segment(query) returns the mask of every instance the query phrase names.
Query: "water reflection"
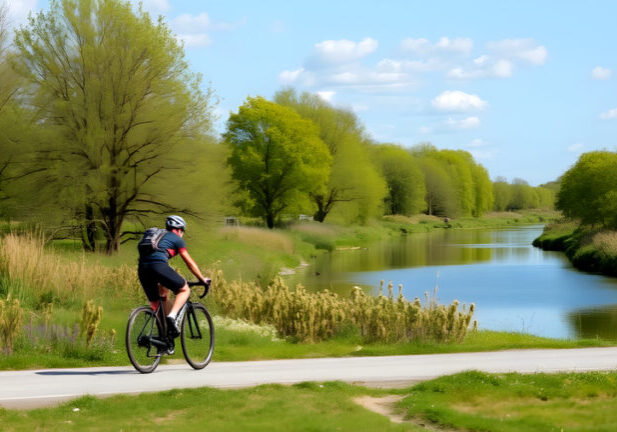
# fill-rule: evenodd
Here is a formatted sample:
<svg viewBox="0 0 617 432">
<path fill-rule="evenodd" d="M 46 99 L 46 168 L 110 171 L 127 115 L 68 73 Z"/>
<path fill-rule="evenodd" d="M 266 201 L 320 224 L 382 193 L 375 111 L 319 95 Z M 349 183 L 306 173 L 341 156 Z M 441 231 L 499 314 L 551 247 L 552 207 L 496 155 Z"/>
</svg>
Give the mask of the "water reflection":
<svg viewBox="0 0 617 432">
<path fill-rule="evenodd" d="M 410 235 L 376 244 L 367 249 L 337 251 L 321 256 L 303 272 L 290 278 L 290 283 L 301 283 L 314 291 L 327 288 L 346 296 L 353 285 L 363 286 L 369 292 L 376 294 L 380 279 L 403 285 L 403 293 L 407 299 L 423 298 L 426 291 L 432 291 L 437 284 L 440 302 L 448 303 L 455 299 L 465 303 L 476 302 L 476 316 L 482 328 L 510 331 L 522 331 L 549 337 L 592 337 L 617 338 L 617 279 L 581 273 L 573 269 L 561 253 L 545 252 L 531 246 L 531 241 L 541 233 L 542 225 L 521 228 L 502 230 L 448 230 Z"/>
</svg>

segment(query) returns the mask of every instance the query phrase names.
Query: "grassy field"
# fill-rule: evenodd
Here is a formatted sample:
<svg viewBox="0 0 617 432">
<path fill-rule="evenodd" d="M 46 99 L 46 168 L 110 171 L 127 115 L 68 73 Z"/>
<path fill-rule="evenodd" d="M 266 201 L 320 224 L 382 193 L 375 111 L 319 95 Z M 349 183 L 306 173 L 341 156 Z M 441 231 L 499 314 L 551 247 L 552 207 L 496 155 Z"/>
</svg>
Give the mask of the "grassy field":
<svg viewBox="0 0 617 432">
<path fill-rule="evenodd" d="M 555 374 L 489 374 L 471 371 L 428 381 L 406 389 L 373 389 L 336 382 L 296 384 L 291 386 L 269 385 L 239 390 L 221 390 L 209 388 L 177 390 L 133 396 L 118 396 L 102 399 L 83 397 L 58 407 L 25 411 L 0 409 L 0 422 L 3 431 L 26 431 L 103 430 L 130 431 L 153 430 L 270 431 L 415 431 L 427 430 L 503 432 L 588 431 L 614 431 L 617 427 L 617 373 Z M 379 399 L 389 396 L 395 397 L 380 415 L 355 402 L 363 396 Z M 389 419 L 396 414 L 403 423 L 394 423 Z"/>
<path fill-rule="evenodd" d="M 405 398 L 399 406 L 410 417 L 417 418 L 455 430 L 468 430 L 509 432 L 580 431 L 606 432 L 617 430 L 617 410 L 614 409 L 617 403 L 617 373 L 551 374 L 524 375 L 518 374 L 489 374 L 478 372 L 467 372 L 419 384 L 411 390 L 411 395 Z"/>
</svg>

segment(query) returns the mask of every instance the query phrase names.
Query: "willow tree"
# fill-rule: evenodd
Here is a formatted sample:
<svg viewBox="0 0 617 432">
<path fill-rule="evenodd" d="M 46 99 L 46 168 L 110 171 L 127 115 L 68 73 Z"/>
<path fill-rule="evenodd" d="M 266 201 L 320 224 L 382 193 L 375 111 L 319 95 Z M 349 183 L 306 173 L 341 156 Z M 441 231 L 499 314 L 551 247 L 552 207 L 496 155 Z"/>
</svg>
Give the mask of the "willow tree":
<svg viewBox="0 0 617 432">
<path fill-rule="evenodd" d="M 342 209 L 348 221 L 365 221 L 372 216 L 377 216 L 381 210 L 381 201 L 385 193 L 385 184 L 370 156 L 370 146 L 360 122 L 354 113 L 348 110 L 334 107 L 317 95 L 305 92 L 299 95 L 292 89 L 276 92 L 274 102 L 292 108 L 303 117 L 312 121 L 318 128 L 320 137 L 327 146 L 333 160 L 332 169 L 327 178 L 327 184 L 325 189 L 311 193 L 311 198 L 317 207 L 313 218 L 321 223 L 334 209 Z"/>
<path fill-rule="evenodd" d="M 61 186 L 86 228 L 85 244 L 94 247 L 94 227 L 100 227 L 106 241 L 105 250 L 110 253 L 116 250 L 122 237 L 122 226 L 127 218 L 139 219 L 153 212 L 179 210 L 163 198 L 165 190 L 155 190 L 151 187 L 153 180 L 162 176 L 172 168 L 179 168 L 174 158 L 181 146 L 205 133 L 210 128 L 211 92 L 200 91 L 200 77 L 190 72 L 181 45 L 161 19 L 154 21 L 140 7 L 135 12 L 130 2 L 118 0 L 53 0 L 48 12 L 41 12 L 29 19 L 29 24 L 17 31 L 15 43 L 19 53 L 16 66 L 28 83 L 21 98 L 39 115 L 38 122 L 53 130 L 56 138 L 39 150 L 44 157 L 42 163 L 54 168 L 46 171 L 45 184 Z"/>
<path fill-rule="evenodd" d="M 29 147 L 33 141 L 32 136 L 37 125 L 30 123 L 28 114 L 20 105 L 19 101 L 15 97 L 21 85 L 20 78 L 10 65 L 12 53 L 10 45 L 8 18 L 8 7 L 3 2 L 0 6 L 0 217 L 9 217 L 8 208 L 15 208 L 15 197 L 21 195 L 20 186 L 14 182 L 34 172 L 27 163 L 29 156 Z"/>
<path fill-rule="evenodd" d="M 228 163 L 232 171 L 232 176 L 240 189 L 248 194 L 248 198 L 244 203 L 244 208 L 252 214 L 263 218 L 269 228 L 273 228 L 276 222 L 284 211 L 299 211 L 306 208 L 309 194 L 323 193 L 330 168 L 331 158 L 326 146 L 320 138 L 317 127 L 310 121 L 303 118 L 292 109 L 266 100 L 260 97 L 250 98 L 236 112 L 230 115 L 224 137 L 230 148 Z"/>
<path fill-rule="evenodd" d="M 388 192 L 384 200 L 385 204 L 386 214 L 413 215 L 426 209 L 425 197 L 427 192 L 423 173 L 414 157 L 406 150 L 396 144 L 380 144 L 374 146 L 373 151 L 375 161 L 380 167 L 387 184 Z"/>
</svg>

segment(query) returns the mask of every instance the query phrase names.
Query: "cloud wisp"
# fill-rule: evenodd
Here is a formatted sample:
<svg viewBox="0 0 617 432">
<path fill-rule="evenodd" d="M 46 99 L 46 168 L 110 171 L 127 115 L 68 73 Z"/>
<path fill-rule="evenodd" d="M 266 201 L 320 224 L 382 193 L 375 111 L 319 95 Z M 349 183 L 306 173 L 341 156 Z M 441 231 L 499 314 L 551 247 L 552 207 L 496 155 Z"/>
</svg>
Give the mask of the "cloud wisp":
<svg viewBox="0 0 617 432">
<path fill-rule="evenodd" d="M 202 48 L 211 44 L 212 40 L 210 34 L 217 31 L 231 31 L 244 25 L 247 20 L 244 19 L 236 23 L 220 22 L 212 21 L 207 13 L 203 12 L 195 15 L 191 14 L 182 14 L 177 16 L 171 20 L 170 25 L 177 33 L 177 38 L 183 42 L 186 48 Z"/>
<path fill-rule="evenodd" d="M 478 95 L 470 94 L 457 90 L 453 91 L 444 91 L 432 100 L 431 105 L 437 110 L 445 112 L 465 112 L 482 110 L 487 107 L 488 103 L 480 98 Z"/>
<path fill-rule="evenodd" d="M 598 66 L 593 69 L 591 74 L 593 79 L 598 80 L 606 80 L 610 79 L 612 75 L 612 71 L 609 69 L 599 66 Z"/>
</svg>

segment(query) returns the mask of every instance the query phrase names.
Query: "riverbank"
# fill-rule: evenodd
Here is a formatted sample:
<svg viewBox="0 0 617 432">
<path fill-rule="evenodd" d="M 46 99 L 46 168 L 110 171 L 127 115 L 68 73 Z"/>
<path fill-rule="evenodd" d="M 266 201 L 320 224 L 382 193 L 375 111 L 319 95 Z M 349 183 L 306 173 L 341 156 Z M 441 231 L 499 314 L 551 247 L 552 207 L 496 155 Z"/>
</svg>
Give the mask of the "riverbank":
<svg viewBox="0 0 617 432">
<path fill-rule="evenodd" d="M 533 241 L 533 245 L 544 250 L 564 252 L 574 267 L 583 271 L 611 276 L 617 276 L 617 232 L 604 229 L 597 229 L 589 227 L 582 227 L 572 221 L 553 222 L 546 226 L 542 235 Z"/>
<path fill-rule="evenodd" d="M 25 251 L 21 240 L 15 242 L 12 249 L 3 250 L 4 260 L 11 258 L 16 266 L 4 268 L 0 284 L 0 294 L 4 297 L 11 293 L 13 299 L 19 299 L 25 331 L 15 340 L 15 354 L 3 357 L 1 368 L 62 367 L 104 364 L 126 364 L 123 343 L 123 333 L 128 310 L 144 301 L 132 266 L 122 265 L 121 254 L 130 254 L 134 260 L 134 252 L 124 248 L 119 256 L 85 255 L 71 247 L 67 242 L 55 244 L 51 249 L 44 250 L 35 240 Z M 341 326 L 327 341 L 316 343 L 296 343 L 297 335 L 285 340 L 266 340 L 250 331 L 245 333 L 240 322 L 229 326 L 217 322 L 217 354 L 220 360 L 240 360 L 326 356 L 415 354 L 420 353 L 470 351 L 514 348 L 563 347 L 591 346 L 605 343 L 594 341 L 555 341 L 523 336 L 514 341 L 505 334 L 496 332 L 474 332 L 473 335 L 485 335 L 481 341 L 474 337 L 464 338 L 463 343 L 442 343 L 435 341 L 410 341 L 367 342 L 367 337 L 354 327 Z M 444 221 L 424 216 L 413 220 L 399 218 L 363 227 L 341 227 L 310 223 L 299 224 L 283 230 L 272 231 L 249 227 L 224 228 L 209 238 L 227 245 L 226 249 L 209 246 L 208 251 L 227 252 L 237 260 L 236 254 L 249 254 L 254 250 L 256 258 L 265 259 L 272 255 L 302 259 L 302 254 L 319 253 L 318 240 L 326 239 L 341 247 L 354 247 L 390 235 L 402 236 L 401 225 L 407 229 L 437 229 Z M 97 336 L 89 346 L 84 342 L 80 329 L 80 318 L 86 300 L 93 300 L 103 311 Z M 484 221 L 452 221 L 462 226 L 466 223 L 477 227 L 496 226 L 512 226 L 523 222 L 521 216 L 496 215 Z M 218 317 L 226 314 L 223 304 L 211 295 L 208 305 Z M 539 223 L 545 216 L 532 215 L 523 221 Z M 239 294 L 229 297 L 243 299 L 248 291 L 241 287 Z M 265 276 L 254 280 L 261 284 L 268 280 Z M 270 263 L 275 276 L 278 269 L 275 263 Z M 195 240 L 195 248 L 197 257 L 200 242 Z M 191 235 L 196 236 L 196 228 Z"/>
</svg>

